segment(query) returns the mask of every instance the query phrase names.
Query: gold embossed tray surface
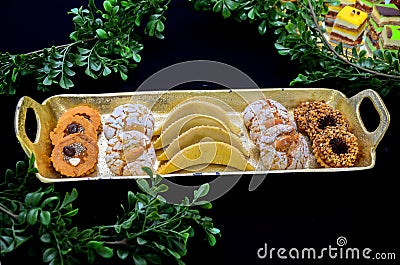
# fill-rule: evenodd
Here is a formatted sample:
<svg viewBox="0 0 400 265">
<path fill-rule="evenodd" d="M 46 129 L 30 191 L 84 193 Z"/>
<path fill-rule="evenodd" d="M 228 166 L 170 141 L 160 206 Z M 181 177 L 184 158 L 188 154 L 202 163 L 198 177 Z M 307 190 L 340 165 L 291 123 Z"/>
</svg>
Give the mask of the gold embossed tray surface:
<svg viewBox="0 0 400 265">
<path fill-rule="evenodd" d="M 250 153 L 249 162 L 255 164 L 258 159 L 252 143 L 241 117 L 241 113 L 248 104 L 258 99 L 267 98 L 275 100 L 281 103 L 293 114 L 293 109 L 300 103 L 305 101 L 322 100 L 344 113 L 350 124 L 352 131 L 359 139 L 360 154 L 355 166 L 346 168 L 321 168 L 310 162 L 308 167 L 304 169 L 236 172 L 235 170 L 213 165 L 203 169 L 198 172 L 180 171 L 173 174 L 165 175 L 165 177 L 177 176 L 210 175 L 264 174 L 269 173 L 296 172 L 331 172 L 361 170 L 369 169 L 374 167 L 376 158 L 376 148 L 389 126 L 390 116 L 382 100 L 375 91 L 367 89 L 350 98 L 337 90 L 324 88 L 273 88 L 267 89 L 208 90 L 204 91 L 156 91 L 98 94 L 69 94 L 53 96 L 40 103 L 27 96 L 22 97 L 17 104 L 15 116 L 15 127 L 16 135 L 25 153 L 29 156 L 33 153 L 36 159 L 36 166 L 38 170 L 37 177 L 43 182 L 58 182 L 83 180 L 106 179 L 138 178 L 147 176 L 116 176 L 111 173 L 105 162 L 105 150 L 108 143 L 102 132 L 98 138 L 99 150 L 99 161 L 95 172 L 86 177 L 67 178 L 62 176 L 53 169 L 49 158 L 53 147 L 50 140 L 49 135 L 56 125 L 58 118 L 68 109 L 78 105 L 88 105 L 98 110 L 101 113 L 103 124 L 115 107 L 127 103 L 140 103 L 151 109 L 155 117 L 155 128 L 161 125 L 163 121 L 174 107 L 185 100 L 195 97 L 203 97 L 212 98 L 213 101 L 222 103 L 233 123 L 240 127 L 242 131 L 241 137 L 244 147 L 249 149 Z M 360 104 L 366 97 L 370 100 L 381 118 L 378 126 L 372 133 L 365 128 L 360 113 Z M 27 137 L 25 125 L 27 109 L 34 109 L 37 120 L 37 127 L 36 138 L 33 142 Z"/>
</svg>

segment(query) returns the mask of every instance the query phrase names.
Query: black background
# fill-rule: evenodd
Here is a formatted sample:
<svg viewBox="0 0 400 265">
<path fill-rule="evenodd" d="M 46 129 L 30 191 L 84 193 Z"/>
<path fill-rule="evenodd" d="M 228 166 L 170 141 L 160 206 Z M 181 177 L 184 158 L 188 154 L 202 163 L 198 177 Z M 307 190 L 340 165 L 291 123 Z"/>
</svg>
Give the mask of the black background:
<svg viewBox="0 0 400 265">
<path fill-rule="evenodd" d="M 377 252 L 397 252 L 397 263 L 400 258 L 399 199 L 398 173 L 399 123 L 397 115 L 400 111 L 398 102 L 400 98 L 396 92 L 389 97 L 385 97 L 384 101 L 391 115 L 391 125 L 377 148 L 376 166 L 371 170 L 337 173 L 269 174 L 260 187 L 254 191 L 248 191 L 249 177 L 242 177 L 237 185 L 224 196 L 213 202 L 213 209 L 204 213 L 213 218 L 215 226 L 221 229 L 222 237 L 218 238 L 216 246 L 211 247 L 200 237 L 192 238 L 188 246 L 188 255 L 183 259 L 189 264 L 300 264 L 301 262 L 257 259 L 256 251 L 266 243 L 271 247 L 325 247 L 336 244 L 338 236 L 346 236 L 349 247 L 370 248 Z M 15 166 L 16 161 L 23 160 L 25 156 L 15 136 L 13 124 L 16 102 L 25 94 L 40 102 L 50 96 L 63 93 L 103 93 L 133 91 L 152 74 L 172 64 L 197 59 L 218 61 L 235 67 L 247 74 L 261 87 L 289 87 L 289 82 L 297 76 L 300 65 L 277 53 L 273 46 L 276 37 L 270 32 L 263 36 L 258 34 L 256 26 L 224 19 L 218 14 L 197 11 L 185 0 L 172 0 L 166 15 L 165 40 L 143 39 L 144 49 L 141 53 L 142 61 L 136 69 L 130 71 L 128 80 L 124 82 L 117 76 L 94 80 L 84 76 L 74 79 L 75 86 L 68 91 L 58 88 L 46 93 L 38 92 L 28 85 L 19 87 L 15 96 L 0 96 L 1 120 L 1 134 L 0 163 L 2 172 Z M 44 0 L 40 1 L 18 1 L 2 0 L 0 12 L 0 51 L 14 53 L 23 53 L 69 42 L 68 36 L 73 30 L 72 17 L 66 13 L 72 8 L 86 5 L 86 1 L 71 0 L 57 1 Z M 113 223 L 128 190 L 135 189 L 133 182 L 119 181 L 78 182 L 55 184 L 58 191 L 69 191 L 74 187 L 78 188 L 79 196 L 75 206 L 81 209 L 75 221 L 83 226 Z M 27 253 L 18 251 L 0 259 L 2 265 L 30 263 L 40 264 L 40 257 L 28 257 Z M 367 104 L 363 104 L 362 115 L 367 126 L 373 128 L 377 123 L 377 115 Z M 322 264 L 352 264 L 356 261 L 326 260 Z M 329 87 L 329 83 L 314 86 L 342 89 L 340 87 Z M 193 89 L 214 87 L 193 85 Z M 383 264 L 396 264 L 386 260 Z M 371 264 L 382 264 L 374 260 Z"/>
</svg>

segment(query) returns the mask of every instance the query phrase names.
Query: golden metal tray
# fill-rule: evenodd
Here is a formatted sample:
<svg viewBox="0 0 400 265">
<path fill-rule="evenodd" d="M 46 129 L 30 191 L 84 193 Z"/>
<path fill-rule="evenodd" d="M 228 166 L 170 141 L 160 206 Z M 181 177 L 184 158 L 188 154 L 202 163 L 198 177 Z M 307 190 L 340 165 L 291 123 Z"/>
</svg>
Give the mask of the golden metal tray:
<svg viewBox="0 0 400 265">
<path fill-rule="evenodd" d="M 67 94 L 52 96 L 40 104 L 28 96 L 22 97 L 17 104 L 15 116 L 15 129 L 16 135 L 25 153 L 29 156 L 33 153 L 36 159 L 35 165 L 38 169 L 37 177 L 43 182 L 57 182 L 87 180 L 140 178 L 145 176 L 115 176 L 109 170 L 104 159 L 104 153 L 107 143 L 102 132 L 99 137 L 99 161 L 96 171 L 89 176 L 73 178 L 63 177 L 53 169 L 49 158 L 53 147 L 49 138 L 49 133 L 55 127 L 57 119 L 69 108 L 82 104 L 91 106 L 100 111 L 103 123 L 116 106 L 127 103 L 140 103 L 148 107 L 154 112 L 156 129 L 168 115 L 175 105 L 187 99 L 200 96 L 209 97 L 221 101 L 229 107 L 228 111 L 233 123 L 237 124 L 242 130 L 242 139 L 245 147 L 251 149 L 252 144 L 248 137 L 248 133 L 240 118 L 240 114 L 248 104 L 258 99 L 267 98 L 276 100 L 284 105 L 292 115 L 294 109 L 301 101 L 324 100 L 328 103 L 344 113 L 348 119 L 353 132 L 359 140 L 360 152 L 360 157 L 354 167 L 342 168 L 323 168 L 311 166 L 304 169 L 237 172 L 233 170 L 228 171 L 216 166 L 212 166 L 199 172 L 188 172 L 182 171 L 167 175 L 163 177 L 203 175 L 236 175 L 245 173 L 250 175 L 272 173 L 295 172 L 332 172 L 362 170 L 373 168 L 376 160 L 376 148 L 389 126 L 390 118 L 388 111 L 379 95 L 373 90 L 367 89 L 350 98 L 337 90 L 325 88 L 267 88 L 263 89 L 210 90 L 204 91 L 151 91 L 98 94 Z M 360 115 L 360 104 L 366 97 L 370 100 L 381 118 L 378 127 L 372 132 L 367 131 Z M 33 142 L 27 137 L 25 124 L 27 110 L 31 108 L 35 111 L 38 126 L 37 127 L 36 138 Z M 249 162 L 255 163 L 257 157 L 250 152 Z"/>
</svg>

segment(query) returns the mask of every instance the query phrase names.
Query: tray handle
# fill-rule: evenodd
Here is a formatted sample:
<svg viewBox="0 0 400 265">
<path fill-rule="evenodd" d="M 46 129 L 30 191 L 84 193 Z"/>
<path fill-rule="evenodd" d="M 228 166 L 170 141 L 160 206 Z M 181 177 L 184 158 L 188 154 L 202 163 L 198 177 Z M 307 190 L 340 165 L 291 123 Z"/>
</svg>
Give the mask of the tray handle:
<svg viewBox="0 0 400 265">
<path fill-rule="evenodd" d="M 362 91 L 350 98 L 350 102 L 355 109 L 358 120 L 362 121 L 360 113 L 360 106 L 362 101 L 366 98 L 370 99 L 379 115 L 380 119 L 379 123 L 377 127 L 374 131 L 370 132 L 367 130 L 363 122 L 361 122 L 361 127 L 364 132 L 370 139 L 372 143 L 373 149 L 375 149 L 383 137 L 385 133 L 389 126 L 390 120 L 390 115 L 383 101 L 377 92 L 371 89 L 367 89 Z"/>
<path fill-rule="evenodd" d="M 31 98 L 27 96 L 23 96 L 18 102 L 16 108 L 14 124 L 16 136 L 20 143 L 23 149 L 29 157 L 35 149 L 38 144 L 40 136 L 41 123 L 45 118 L 45 110 L 44 106 L 40 104 Z M 36 138 L 34 142 L 31 141 L 27 135 L 26 130 L 25 124 L 26 120 L 26 116 L 28 109 L 33 109 L 36 116 L 37 123 L 37 127 Z"/>
</svg>

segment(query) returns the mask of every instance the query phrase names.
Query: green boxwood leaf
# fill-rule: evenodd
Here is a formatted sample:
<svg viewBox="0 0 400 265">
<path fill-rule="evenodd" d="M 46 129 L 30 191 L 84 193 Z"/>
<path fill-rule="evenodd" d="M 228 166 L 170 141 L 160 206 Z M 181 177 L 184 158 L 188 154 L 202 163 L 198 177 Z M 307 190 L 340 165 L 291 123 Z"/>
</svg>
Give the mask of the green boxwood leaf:
<svg viewBox="0 0 400 265">
<path fill-rule="evenodd" d="M 110 68 L 106 66 L 105 65 L 102 73 L 103 76 L 107 76 L 108 75 L 112 73 L 110 72 L 112 72 Z"/>
<path fill-rule="evenodd" d="M 214 246 L 216 243 L 216 239 L 214 235 L 207 233 L 207 237 L 208 243 L 211 245 L 209 246 Z"/>
<path fill-rule="evenodd" d="M 41 242 L 46 243 L 50 243 L 51 241 L 51 235 L 48 233 L 43 234 L 40 238 Z"/>
<path fill-rule="evenodd" d="M 160 32 L 164 31 L 165 25 L 164 27 L 164 23 L 160 20 L 159 19 L 156 23 L 156 30 Z"/>
<path fill-rule="evenodd" d="M 133 258 L 135 265 L 147 265 L 147 263 L 146 259 L 143 258 L 143 257 L 136 253 L 133 253 Z"/>
<path fill-rule="evenodd" d="M 29 224 L 34 225 L 37 221 L 38 214 L 39 210 L 38 208 L 34 208 L 34 209 L 29 210 L 27 214 L 27 220 Z"/>
<path fill-rule="evenodd" d="M 88 248 L 90 248 L 94 249 L 99 248 L 103 246 L 103 243 L 98 241 L 91 241 L 87 242 L 85 246 Z"/>
<path fill-rule="evenodd" d="M 113 6 L 111 4 L 109 1 L 104 1 L 103 4 L 103 6 L 106 12 L 111 13 L 112 11 Z"/>
<path fill-rule="evenodd" d="M 140 62 L 141 60 L 141 56 L 138 54 L 134 52 L 132 55 L 133 60 L 136 62 Z"/>
<path fill-rule="evenodd" d="M 100 39 L 107 40 L 109 37 L 106 31 L 102 29 L 97 29 L 96 32 L 97 35 Z"/>
<path fill-rule="evenodd" d="M 69 89 L 69 88 L 74 86 L 74 85 L 71 79 L 68 78 L 67 75 L 62 75 L 62 76 L 59 83 L 61 87 L 65 89 Z"/>
<path fill-rule="evenodd" d="M 152 253 L 145 253 L 147 254 L 143 254 L 143 257 L 147 260 L 152 264 L 161 264 L 162 262 L 161 258 L 157 255 Z"/>
<path fill-rule="evenodd" d="M 240 6 L 239 3 L 236 2 L 232 0 L 226 0 L 224 1 L 226 6 L 231 10 L 232 10 L 232 11 L 237 9 Z"/>
<path fill-rule="evenodd" d="M 218 1 L 217 1 L 213 7 L 213 12 L 217 12 L 216 13 L 221 11 L 222 9 L 223 4 L 222 0 Z"/>
<path fill-rule="evenodd" d="M 43 254 L 43 262 L 47 263 L 53 260 L 57 257 L 58 252 L 56 248 L 48 248 L 48 250 L 47 248 Z"/>
<path fill-rule="evenodd" d="M 140 245 L 145 245 L 147 242 L 148 241 L 139 237 L 137 237 L 137 243 Z"/>
<path fill-rule="evenodd" d="M 117 254 L 120 259 L 125 260 L 129 254 L 129 251 L 128 250 L 118 249 L 117 250 Z"/>
<path fill-rule="evenodd" d="M 19 176 L 20 176 L 26 172 L 26 163 L 23 161 L 18 161 L 16 164 L 16 175 Z"/>
<path fill-rule="evenodd" d="M 255 16 L 255 8 L 254 7 L 250 9 L 247 15 L 249 19 L 254 20 Z"/>
<path fill-rule="evenodd" d="M 92 72 L 89 67 L 86 67 L 85 72 L 85 74 L 93 78 L 93 79 L 97 79 L 98 78 L 97 75 Z"/>
<path fill-rule="evenodd" d="M 87 253 L 87 257 L 90 264 L 93 264 L 95 260 L 95 253 L 94 251 L 90 249 Z"/>
<path fill-rule="evenodd" d="M 201 185 L 197 191 L 197 196 L 194 197 L 199 198 L 206 196 L 208 194 L 210 187 L 209 183 L 205 183 Z"/>
<path fill-rule="evenodd" d="M 222 5 L 222 16 L 225 18 L 227 18 L 231 16 L 231 13 L 229 9 L 226 5 Z"/>
<path fill-rule="evenodd" d="M 40 213 L 39 218 L 40 218 L 40 222 L 44 225 L 46 226 L 50 224 L 51 218 L 51 213 L 48 211 L 43 211 L 43 209 Z"/>
<path fill-rule="evenodd" d="M 181 255 L 177 252 L 168 248 L 167 250 L 174 258 L 178 260 L 181 259 Z"/>
<path fill-rule="evenodd" d="M 47 86 L 48 86 L 52 85 L 53 81 L 49 76 L 46 76 L 46 77 L 43 81 L 42 83 Z"/>
<path fill-rule="evenodd" d="M 119 72 L 122 80 L 126 81 L 128 78 L 128 76 L 122 71 Z"/>
<path fill-rule="evenodd" d="M 108 247 L 102 246 L 104 247 L 96 248 L 95 250 L 98 254 L 104 258 L 111 258 L 113 255 L 113 249 L 112 249 Z"/>
<path fill-rule="evenodd" d="M 266 24 L 266 20 L 264 20 L 259 24 L 258 28 L 258 32 L 262 35 L 265 34 L 267 29 Z"/>
</svg>

